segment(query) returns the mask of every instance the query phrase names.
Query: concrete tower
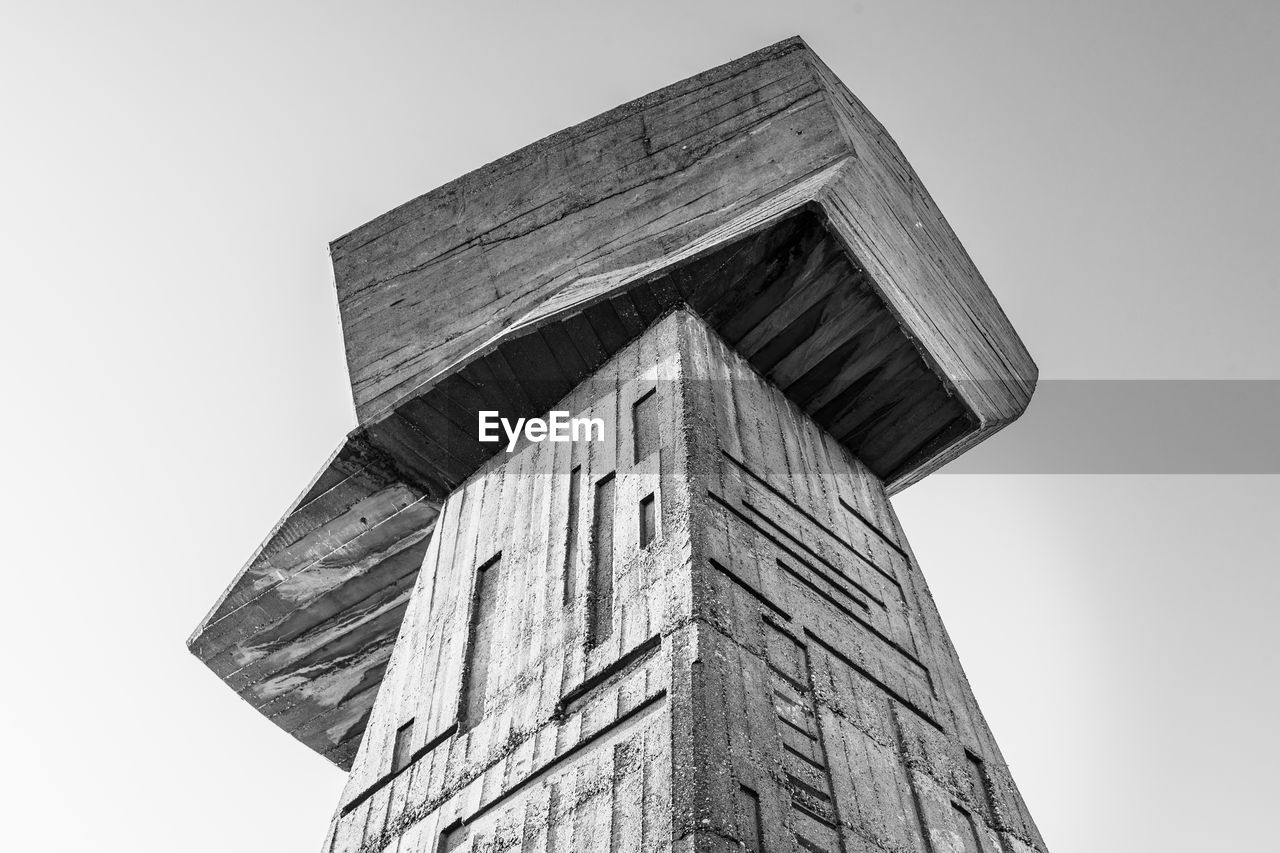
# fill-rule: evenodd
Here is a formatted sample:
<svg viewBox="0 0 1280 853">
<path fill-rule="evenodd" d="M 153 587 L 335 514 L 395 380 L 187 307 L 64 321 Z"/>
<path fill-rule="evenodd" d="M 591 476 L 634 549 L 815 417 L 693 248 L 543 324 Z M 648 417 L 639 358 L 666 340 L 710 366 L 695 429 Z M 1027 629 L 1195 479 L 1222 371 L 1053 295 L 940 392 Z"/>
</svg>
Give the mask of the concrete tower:
<svg viewBox="0 0 1280 853">
<path fill-rule="evenodd" d="M 662 90 L 555 135 L 402 206 L 332 244 L 358 427 L 329 461 L 192 636 L 190 649 L 268 718 L 351 773 L 323 848 L 326 853 L 474 851 L 824 851 L 828 853 L 1023 853 L 1044 848 L 969 688 L 888 497 L 1015 419 L 1028 405 L 1037 370 L 985 284 L 892 139 L 804 44 L 795 38 Z M 569 440 L 533 427 L 514 440 L 483 441 L 480 426 L 489 419 L 545 418 Z"/>
</svg>

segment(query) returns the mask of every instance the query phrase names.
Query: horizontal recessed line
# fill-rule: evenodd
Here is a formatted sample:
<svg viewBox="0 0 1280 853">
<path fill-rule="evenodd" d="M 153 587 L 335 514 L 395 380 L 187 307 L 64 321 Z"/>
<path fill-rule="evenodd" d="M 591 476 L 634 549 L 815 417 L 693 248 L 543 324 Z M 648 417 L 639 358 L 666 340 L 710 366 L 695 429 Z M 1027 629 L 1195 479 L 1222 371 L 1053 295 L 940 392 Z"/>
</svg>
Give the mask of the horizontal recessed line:
<svg viewBox="0 0 1280 853">
<path fill-rule="evenodd" d="M 806 628 L 805 634 L 828 653 L 865 678 L 889 697 L 910 710 L 940 732 L 945 734 L 945 730 L 941 724 L 934 719 L 932 715 L 887 685 L 860 665 Z"/>
<path fill-rule="evenodd" d="M 791 804 L 792 808 L 812 818 L 816 821 L 834 830 L 839 830 L 839 825 L 834 821 L 829 818 L 817 813 L 812 809 L 799 802 L 793 800 Z"/>
<path fill-rule="evenodd" d="M 910 558 L 906 551 L 861 512 L 846 502 L 842 497 L 837 497 L 839 504 L 847 511 L 853 515 L 875 534 L 888 546 L 899 554 L 910 566 Z"/>
<path fill-rule="evenodd" d="M 453 723 L 439 734 L 426 743 L 424 746 L 414 753 L 411 763 L 416 762 L 431 752 L 442 743 L 454 735 L 457 730 L 457 724 Z"/>
<path fill-rule="evenodd" d="M 810 853 L 832 853 L 834 852 L 812 841 L 797 831 L 795 835 L 798 844 Z"/>
<path fill-rule="evenodd" d="M 900 644 L 854 612 L 832 600 L 813 584 L 787 565 L 779 561 L 778 566 L 816 592 L 841 613 L 846 616 L 922 671 L 928 679 L 928 668 L 911 652 Z"/>
<path fill-rule="evenodd" d="M 624 654 L 591 677 L 586 679 L 565 693 L 560 700 L 557 707 L 557 716 L 562 717 L 570 712 L 573 706 L 580 703 L 589 693 L 615 676 L 625 672 L 655 652 L 661 645 L 661 634 L 655 634 Z"/>
<path fill-rule="evenodd" d="M 777 668 L 771 661 L 767 666 L 774 674 L 781 678 L 802 696 L 807 688 L 804 685 L 797 681 L 790 675 Z"/>
<path fill-rule="evenodd" d="M 788 744 L 784 742 L 783 747 L 785 751 L 819 771 L 825 771 L 826 767 L 808 756 L 805 755 Z"/>
<path fill-rule="evenodd" d="M 788 539 L 816 561 L 827 567 L 839 577 L 851 585 L 864 595 L 874 601 L 882 608 L 888 609 L 886 605 L 880 597 L 846 574 L 838 567 L 809 547 L 793 534 L 786 530 L 763 511 L 747 500 L 743 499 L 743 505 L 762 520 Z M 873 564 L 869 564 L 880 573 L 885 574 Z M 816 570 L 811 564 L 805 563 L 810 568 Z"/>
<path fill-rule="evenodd" d="M 841 608 L 833 602 L 830 602 L 859 625 L 922 670 L 926 679 L 931 682 L 931 676 L 925 666 L 911 653 L 894 640 L 883 633 L 873 625 L 845 608 Z M 752 521 L 714 492 L 708 489 L 708 495 L 713 499 L 766 538 L 781 550 L 809 569 L 822 576 L 811 564 L 768 532 Z M 877 603 L 884 607 L 883 603 L 876 599 Z M 779 563 L 779 566 L 785 568 L 785 564 Z M 830 600 L 824 595 L 824 599 Z"/>
<path fill-rule="evenodd" d="M 803 508 L 796 504 L 778 489 L 726 450 L 721 448 L 722 455 L 774 495 L 785 502 L 799 513 L 818 527 L 839 543 L 874 566 L 874 562 L 860 552 L 849 542 L 828 528 Z M 905 551 L 876 525 L 841 497 L 837 496 L 838 503 L 865 525 L 886 544 L 901 555 L 905 559 L 909 559 Z"/>
<path fill-rule="evenodd" d="M 791 783 L 812 797 L 816 799 L 825 801 L 829 803 L 831 800 L 830 794 L 819 790 L 802 779 L 793 774 L 788 772 L 786 774 Z M 820 769 L 825 771 L 825 767 Z"/>
<path fill-rule="evenodd" d="M 797 562 L 813 570 L 810 559 L 795 550 L 784 542 L 776 535 L 770 532 L 712 490 L 708 489 L 707 493 L 710 498 L 730 512 L 736 518 L 760 534 L 781 551 L 789 556 Z M 835 572 L 855 586 L 862 592 L 882 607 L 887 607 L 882 600 L 829 564 L 823 561 L 827 565 Z M 754 511 L 758 511 L 748 505 Z"/>
<path fill-rule="evenodd" d="M 791 621 L 791 617 L 788 613 L 735 573 L 722 565 L 714 559 L 708 559 L 710 565 L 747 592 L 758 601 L 787 621 Z"/>
<path fill-rule="evenodd" d="M 462 821 L 462 825 L 469 825 L 491 811 L 504 804 L 527 788 L 539 782 L 558 768 L 600 741 L 640 722 L 658 707 L 668 695 L 665 687 L 632 709 L 624 713 L 611 723 L 597 732 L 585 738 L 563 753 L 549 760 L 539 768 L 507 791 L 493 800 L 477 809 L 471 816 Z"/>
<path fill-rule="evenodd" d="M 806 729 L 802 728 L 783 715 L 777 714 L 778 720 L 791 728 L 808 739 L 816 743 L 818 739 L 815 735 Z"/>
<path fill-rule="evenodd" d="M 410 761 L 403 767 L 381 778 L 349 803 L 342 809 L 341 817 L 345 817 L 400 776 L 409 771 L 419 761 L 456 733 L 457 728 L 456 723 L 450 726 L 429 741 L 421 748 L 413 754 Z"/>
<path fill-rule="evenodd" d="M 836 602 L 830 595 L 811 580 L 805 577 L 797 570 L 779 560 L 778 564 L 779 568 L 816 593 L 824 600 L 851 616 L 854 614 L 844 606 Z M 834 589 L 839 592 L 864 610 L 870 610 L 866 602 L 842 589 L 836 584 L 821 574 L 816 573 Z"/>
</svg>

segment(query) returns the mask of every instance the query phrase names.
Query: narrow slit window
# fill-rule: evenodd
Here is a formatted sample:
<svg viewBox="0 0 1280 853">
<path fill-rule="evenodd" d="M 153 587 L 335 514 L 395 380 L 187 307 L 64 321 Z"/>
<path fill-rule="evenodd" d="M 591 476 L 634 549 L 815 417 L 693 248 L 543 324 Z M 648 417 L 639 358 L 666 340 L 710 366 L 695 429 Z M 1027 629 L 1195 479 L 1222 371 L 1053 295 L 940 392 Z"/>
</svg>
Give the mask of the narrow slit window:
<svg viewBox="0 0 1280 853">
<path fill-rule="evenodd" d="M 953 803 L 953 816 L 959 830 L 965 853 L 982 853 L 983 848 L 979 840 L 978 829 L 972 817 L 968 811 Z"/>
<path fill-rule="evenodd" d="M 638 462 L 657 450 L 659 445 L 659 422 L 656 389 L 650 389 L 636 401 L 633 407 L 633 443 L 634 461 Z"/>
<path fill-rule="evenodd" d="M 391 774 L 399 773 L 411 763 L 414 723 L 414 719 L 410 720 L 398 728 L 396 732 L 393 749 Z"/>
<path fill-rule="evenodd" d="M 498 618 L 497 598 L 501 571 L 501 555 L 497 555 L 478 570 L 471 612 L 469 638 L 463 677 L 463 688 L 459 703 L 459 730 L 468 731 L 483 716 L 487 686 L 492 659 L 492 645 Z"/>
<path fill-rule="evenodd" d="M 985 818 L 989 821 L 995 822 L 996 812 L 993 794 L 981 758 L 966 749 L 965 754 L 974 790 L 975 800 L 983 812 Z"/>
<path fill-rule="evenodd" d="M 449 853 L 461 847 L 468 837 L 468 828 L 459 821 L 448 826 L 441 832 L 438 853 Z"/>
<path fill-rule="evenodd" d="M 639 517 L 639 545 L 642 550 L 648 548 L 656 535 L 656 520 L 655 495 L 651 493 L 640 500 Z"/>
<path fill-rule="evenodd" d="M 612 472 L 597 483 L 595 491 L 592 544 L 592 562 L 589 592 L 590 605 L 587 642 L 591 646 L 597 645 L 613 631 L 613 538 L 615 491 L 615 480 Z"/>
<path fill-rule="evenodd" d="M 740 829 L 741 841 L 749 853 L 765 853 L 763 843 L 763 827 L 759 796 L 754 790 L 744 785 L 740 785 L 738 797 L 741 824 Z"/>
<path fill-rule="evenodd" d="M 581 466 L 574 466 L 571 471 L 568 493 L 568 516 L 563 600 L 566 605 L 572 602 L 577 592 L 577 570 L 579 559 L 579 536 L 581 493 Z"/>
</svg>

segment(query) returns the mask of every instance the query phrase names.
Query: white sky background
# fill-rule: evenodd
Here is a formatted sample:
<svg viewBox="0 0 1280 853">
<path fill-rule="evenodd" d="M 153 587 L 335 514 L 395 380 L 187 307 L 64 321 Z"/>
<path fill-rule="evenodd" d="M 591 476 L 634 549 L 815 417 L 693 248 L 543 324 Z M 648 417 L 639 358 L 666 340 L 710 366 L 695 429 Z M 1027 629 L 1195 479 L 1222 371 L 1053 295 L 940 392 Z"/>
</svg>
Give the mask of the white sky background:
<svg viewBox="0 0 1280 853">
<path fill-rule="evenodd" d="M 184 650 L 185 637 L 353 422 L 326 242 L 406 200 L 554 130 L 798 32 L 887 126 L 923 178 L 1049 378 L 1280 378 L 1280 279 L 1275 258 L 1280 221 L 1280 4 L 1272 2 L 650 3 L 632 5 L 544 2 L 518 4 L 196 3 L 7 3 L 0 15 L 0 234 L 4 242 L 5 550 L 3 695 L 5 850 L 318 851 L 344 776 L 261 718 Z M 982 706 L 1053 853 L 1270 849 L 1277 790 L 1276 533 L 1280 478 L 1207 476 L 935 476 L 903 494 L 898 505 Z"/>
</svg>

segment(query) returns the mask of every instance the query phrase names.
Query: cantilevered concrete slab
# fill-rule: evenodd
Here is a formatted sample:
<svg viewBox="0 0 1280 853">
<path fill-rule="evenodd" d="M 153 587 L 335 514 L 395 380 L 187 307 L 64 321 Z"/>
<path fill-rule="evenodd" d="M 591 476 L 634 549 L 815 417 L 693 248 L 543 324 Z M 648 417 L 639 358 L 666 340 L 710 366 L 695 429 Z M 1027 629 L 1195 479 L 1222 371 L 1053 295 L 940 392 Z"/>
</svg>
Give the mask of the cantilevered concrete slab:
<svg viewBox="0 0 1280 853">
<path fill-rule="evenodd" d="M 642 98 L 537 143 L 424 195 L 333 242 L 332 253 L 358 426 L 191 638 L 191 651 L 280 726 L 345 768 L 359 739 L 439 503 L 498 449 L 476 441 L 476 411 L 493 408 L 510 417 L 539 415 L 664 314 L 686 305 L 894 491 L 910 484 L 1012 421 L 1025 409 L 1035 384 L 1036 367 L 957 238 L 889 135 L 800 39 L 791 39 Z"/>
</svg>

